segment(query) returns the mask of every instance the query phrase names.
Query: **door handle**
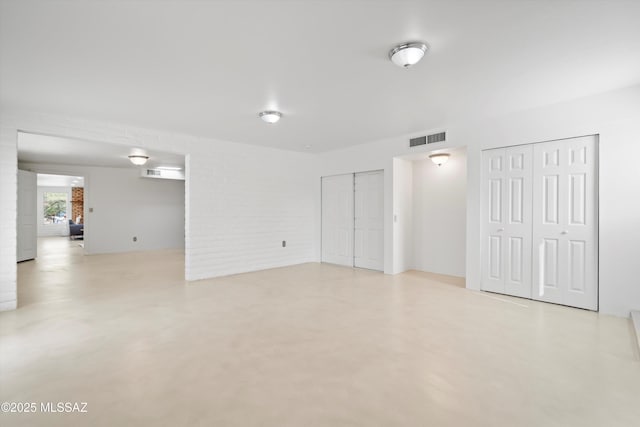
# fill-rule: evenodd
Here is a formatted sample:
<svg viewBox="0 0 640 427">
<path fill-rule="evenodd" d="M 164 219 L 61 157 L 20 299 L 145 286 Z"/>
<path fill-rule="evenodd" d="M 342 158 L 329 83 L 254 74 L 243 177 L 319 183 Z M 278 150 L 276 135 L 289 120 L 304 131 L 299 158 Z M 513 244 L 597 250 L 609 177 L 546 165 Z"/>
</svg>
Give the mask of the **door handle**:
<svg viewBox="0 0 640 427">
<path fill-rule="evenodd" d="M 568 231 L 566 230 L 564 230 L 560 233 L 563 235 L 569 234 L 568 233 Z"/>
<path fill-rule="evenodd" d="M 504 231 L 504 228 L 500 228 L 496 231 L 500 232 Z"/>
</svg>

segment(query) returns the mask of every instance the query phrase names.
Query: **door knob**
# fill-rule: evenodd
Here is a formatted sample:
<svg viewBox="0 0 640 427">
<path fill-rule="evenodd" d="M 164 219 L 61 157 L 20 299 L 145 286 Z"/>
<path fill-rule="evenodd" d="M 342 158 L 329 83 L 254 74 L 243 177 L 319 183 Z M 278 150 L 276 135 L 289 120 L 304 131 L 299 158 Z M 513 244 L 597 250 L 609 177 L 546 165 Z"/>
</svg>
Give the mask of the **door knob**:
<svg viewBox="0 0 640 427">
<path fill-rule="evenodd" d="M 560 233 L 564 235 L 568 234 L 568 231 L 567 230 L 564 230 Z"/>
</svg>

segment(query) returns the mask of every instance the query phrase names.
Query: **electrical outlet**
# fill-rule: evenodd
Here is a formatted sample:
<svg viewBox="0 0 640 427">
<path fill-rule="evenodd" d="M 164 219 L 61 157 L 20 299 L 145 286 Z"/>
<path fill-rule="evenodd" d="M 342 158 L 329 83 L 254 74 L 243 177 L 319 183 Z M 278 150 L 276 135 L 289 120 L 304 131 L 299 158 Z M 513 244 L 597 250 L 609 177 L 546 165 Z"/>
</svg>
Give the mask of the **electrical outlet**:
<svg viewBox="0 0 640 427">
<path fill-rule="evenodd" d="M 282 242 L 282 246 L 283 248 L 286 247 L 286 242 L 284 239 Z"/>
<path fill-rule="evenodd" d="M 132 242 L 137 242 L 137 236 L 134 236 L 132 240 L 134 241 Z"/>
</svg>

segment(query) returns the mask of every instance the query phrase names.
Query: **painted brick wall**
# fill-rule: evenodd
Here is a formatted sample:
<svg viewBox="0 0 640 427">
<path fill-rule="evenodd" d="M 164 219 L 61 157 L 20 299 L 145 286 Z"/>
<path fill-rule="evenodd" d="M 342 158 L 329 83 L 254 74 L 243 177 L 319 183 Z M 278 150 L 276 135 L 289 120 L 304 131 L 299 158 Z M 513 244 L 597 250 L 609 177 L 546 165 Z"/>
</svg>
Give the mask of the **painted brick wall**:
<svg viewBox="0 0 640 427">
<path fill-rule="evenodd" d="M 2 217 L 0 224 L 0 310 L 7 310 L 16 308 L 16 226 L 17 190 L 16 131 L 10 128 L 4 128 L 0 125 L 0 198 L 3 202 Z"/>
<path fill-rule="evenodd" d="M 313 261 L 317 261 L 316 240 L 317 215 L 316 186 L 316 160 L 313 155 L 273 149 L 101 122 L 41 114 L 18 114 L 4 113 L 0 119 L 2 129 L 2 183 L 0 194 L 10 215 L 1 224 L 3 256 L 0 289 L 7 289 L 7 301 L 15 300 L 15 278 L 16 130 L 124 145 L 125 151 L 130 147 L 150 148 L 187 155 L 185 198 L 185 276 L 187 281 Z M 284 249 L 281 244 L 282 240 L 288 241 Z"/>
<path fill-rule="evenodd" d="M 214 153 L 190 157 L 189 168 L 191 179 L 187 190 L 190 195 L 190 228 L 187 245 L 190 249 L 187 273 L 188 279 L 196 279 L 313 261 L 314 257 L 314 179 L 310 175 L 308 162 L 300 162 L 300 155 L 281 151 L 273 153 L 261 150 L 262 155 L 258 157 L 249 153 Z M 282 247 L 282 240 L 287 241 L 287 247 Z"/>
</svg>

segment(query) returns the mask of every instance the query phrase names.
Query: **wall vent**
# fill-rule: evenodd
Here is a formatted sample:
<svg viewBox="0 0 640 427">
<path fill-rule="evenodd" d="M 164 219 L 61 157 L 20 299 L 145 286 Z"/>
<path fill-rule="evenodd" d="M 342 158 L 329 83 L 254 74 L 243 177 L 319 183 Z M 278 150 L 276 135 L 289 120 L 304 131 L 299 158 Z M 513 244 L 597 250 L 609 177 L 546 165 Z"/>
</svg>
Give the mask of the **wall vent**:
<svg viewBox="0 0 640 427">
<path fill-rule="evenodd" d="M 185 180 L 185 175 L 183 170 L 176 170 L 154 169 L 141 169 L 141 177 L 144 178 L 165 179 L 174 180 Z"/>
<path fill-rule="evenodd" d="M 446 140 L 446 132 L 442 132 L 440 133 L 432 134 L 427 136 L 427 143 L 429 144 L 433 143 L 442 142 Z"/>
<path fill-rule="evenodd" d="M 414 146 L 424 145 L 427 143 L 425 135 L 421 137 L 418 137 L 410 139 L 410 147 L 416 147 Z"/>
</svg>

